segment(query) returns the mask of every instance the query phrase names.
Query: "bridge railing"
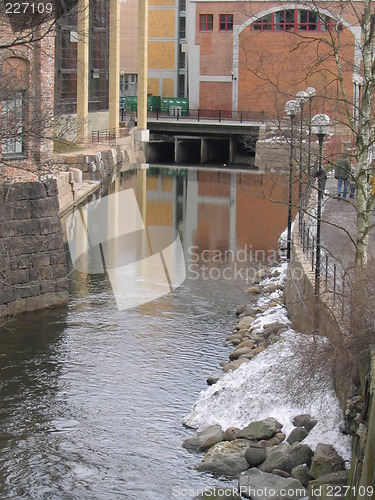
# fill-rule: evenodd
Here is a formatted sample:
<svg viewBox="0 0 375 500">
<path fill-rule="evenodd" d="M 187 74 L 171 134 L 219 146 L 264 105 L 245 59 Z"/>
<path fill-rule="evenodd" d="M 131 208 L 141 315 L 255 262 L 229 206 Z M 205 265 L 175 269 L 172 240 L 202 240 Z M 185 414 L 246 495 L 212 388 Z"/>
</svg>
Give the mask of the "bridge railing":
<svg viewBox="0 0 375 500">
<path fill-rule="evenodd" d="M 92 143 L 98 142 L 96 143 L 116 143 L 117 138 L 127 137 L 129 134 L 129 126 L 127 127 L 122 127 L 110 129 L 98 130 L 92 131 L 91 138 Z"/>
<path fill-rule="evenodd" d="M 216 121 L 220 122 L 225 121 L 245 122 L 254 121 L 263 123 L 265 119 L 265 113 L 245 110 L 216 110 L 194 109 L 184 109 L 178 106 L 173 106 L 167 110 L 163 110 L 159 108 L 150 110 L 147 111 L 148 118 L 156 120 L 162 119 L 163 120 L 167 119 L 172 121 L 189 120 L 199 121 L 208 120 Z M 120 122 L 136 121 L 137 112 L 133 110 L 130 111 L 120 107 Z"/>
</svg>

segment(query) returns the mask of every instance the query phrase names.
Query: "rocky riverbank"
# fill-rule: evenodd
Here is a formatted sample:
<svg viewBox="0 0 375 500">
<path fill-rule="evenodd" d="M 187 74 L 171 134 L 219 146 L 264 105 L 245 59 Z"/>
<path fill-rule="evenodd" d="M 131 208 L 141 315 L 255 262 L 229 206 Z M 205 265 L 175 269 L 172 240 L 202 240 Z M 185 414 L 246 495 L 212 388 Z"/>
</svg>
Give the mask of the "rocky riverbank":
<svg viewBox="0 0 375 500">
<path fill-rule="evenodd" d="M 302 373 L 294 372 L 296 364 L 288 366 L 289 358 L 302 357 L 302 364 L 308 354 L 307 344 L 312 340 L 293 331 L 284 306 L 283 293 L 286 263 L 266 269 L 261 269 L 257 274 L 252 285 L 248 290 L 249 302 L 236 308 L 237 321 L 232 332 L 225 340 L 234 347 L 227 360 L 222 362 L 222 373 L 214 373 L 206 380 L 211 387 L 200 398 L 184 422 L 188 426 L 198 428 L 198 433 L 184 441 L 183 446 L 192 451 L 206 453 L 196 468 L 220 477 L 238 478 L 238 489 L 224 488 L 210 491 L 195 498 L 229 499 L 242 497 L 254 500 L 280 498 L 285 489 L 289 500 L 302 498 L 321 499 L 331 491 L 335 491 L 335 498 L 345 498 L 343 486 L 347 484 L 348 439 L 344 438 L 346 453 L 341 456 L 339 452 L 343 443 L 326 432 L 321 431 L 322 425 L 326 425 L 327 415 L 317 410 L 319 406 L 305 400 L 325 391 L 325 387 L 306 392 L 306 385 L 317 385 L 318 380 L 301 380 Z M 291 387 L 280 387 L 277 382 L 279 373 L 275 373 L 274 387 L 262 387 L 263 380 L 259 379 L 259 400 L 263 391 L 268 399 L 268 415 L 260 419 L 252 418 L 254 414 L 266 415 L 267 404 L 262 405 L 253 397 L 251 406 L 238 401 L 236 397 L 257 390 L 256 377 L 278 369 L 277 358 L 285 358 L 284 370 L 291 370 L 286 379 Z M 303 400 L 286 410 L 286 403 L 277 401 L 280 389 L 291 394 L 291 400 L 297 392 Z M 340 409 L 336 408 L 336 414 L 329 424 L 335 436 L 339 436 Z M 335 398 L 333 390 L 325 399 L 326 394 L 320 394 L 324 405 Z M 296 338 L 302 345 L 294 352 L 291 346 Z M 254 375 L 255 383 L 248 385 L 249 373 Z M 247 425 L 224 425 L 233 421 L 245 423 Z M 298 414 L 297 410 L 306 408 L 313 411 Z M 215 404 L 219 407 L 220 416 L 215 416 Z M 262 365 L 263 372 L 257 370 Z M 334 449 L 337 442 L 339 450 Z M 324 348 L 324 339 L 320 343 Z M 231 393 L 237 390 L 237 396 Z M 320 373 L 319 377 L 328 375 Z"/>
</svg>

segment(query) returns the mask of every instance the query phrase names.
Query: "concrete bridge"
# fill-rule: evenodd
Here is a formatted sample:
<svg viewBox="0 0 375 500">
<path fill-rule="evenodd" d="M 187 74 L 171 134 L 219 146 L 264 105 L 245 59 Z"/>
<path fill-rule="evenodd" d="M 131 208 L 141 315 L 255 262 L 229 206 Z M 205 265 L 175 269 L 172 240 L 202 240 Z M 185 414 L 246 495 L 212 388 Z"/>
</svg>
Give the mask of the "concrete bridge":
<svg viewBox="0 0 375 500">
<path fill-rule="evenodd" d="M 263 122 L 249 122 L 241 123 L 227 120 L 218 122 L 205 119 L 197 120 L 181 117 L 177 120 L 165 118 L 157 119 L 149 118 L 147 124 L 150 131 L 150 141 L 144 147 L 146 161 L 150 163 L 176 163 L 207 164 L 211 163 L 220 164 L 237 164 L 253 166 L 254 162 L 256 145 Z"/>
</svg>

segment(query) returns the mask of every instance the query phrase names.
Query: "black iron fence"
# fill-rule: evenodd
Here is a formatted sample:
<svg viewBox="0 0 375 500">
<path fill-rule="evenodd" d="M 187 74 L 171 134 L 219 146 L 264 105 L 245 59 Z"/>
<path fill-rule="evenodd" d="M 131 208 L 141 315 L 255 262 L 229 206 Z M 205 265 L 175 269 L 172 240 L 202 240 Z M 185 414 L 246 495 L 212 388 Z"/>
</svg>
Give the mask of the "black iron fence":
<svg viewBox="0 0 375 500">
<path fill-rule="evenodd" d="M 349 321 L 351 308 L 352 296 L 352 281 L 351 270 L 346 269 L 343 263 L 338 260 L 326 249 L 322 247 L 320 249 L 320 280 L 321 288 L 320 293 L 325 294 L 329 294 L 330 304 L 339 313 L 342 320 Z M 316 221 L 312 224 L 304 219 L 300 227 L 300 242 L 303 252 L 311 266 L 311 271 L 315 273 L 317 247 L 316 242 Z"/>
<path fill-rule="evenodd" d="M 180 106 L 172 106 L 166 110 L 157 108 L 155 109 L 148 110 L 147 115 L 149 119 L 160 120 L 158 119 L 177 120 L 191 120 L 199 122 L 200 121 L 209 120 L 221 122 L 226 121 L 233 121 L 241 123 L 246 122 L 265 122 L 265 112 L 246 111 L 224 110 L 187 109 L 184 109 Z M 129 111 L 124 108 L 120 108 L 120 122 L 127 122 L 130 120 L 136 121 L 137 112 L 134 110 Z"/>
<path fill-rule="evenodd" d="M 91 143 L 114 143 L 120 138 L 129 136 L 130 128 L 132 128 L 128 126 L 126 127 L 121 127 L 110 129 L 92 131 L 91 138 Z"/>
</svg>

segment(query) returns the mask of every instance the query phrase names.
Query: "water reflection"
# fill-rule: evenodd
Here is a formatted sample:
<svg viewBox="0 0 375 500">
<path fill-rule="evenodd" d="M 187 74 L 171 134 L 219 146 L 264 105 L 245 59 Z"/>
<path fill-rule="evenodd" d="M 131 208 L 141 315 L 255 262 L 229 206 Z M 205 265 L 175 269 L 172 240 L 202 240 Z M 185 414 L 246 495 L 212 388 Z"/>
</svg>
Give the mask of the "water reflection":
<svg viewBox="0 0 375 500">
<path fill-rule="evenodd" d="M 194 489 L 223 484 L 220 480 L 193 470 L 200 458 L 183 449 L 180 444 L 190 433 L 180 425 L 210 373 L 218 371 L 218 362 L 229 355 L 224 340 L 231 328 L 235 306 L 246 301 L 247 282 L 240 277 L 226 280 L 190 273 L 181 287 L 156 301 L 122 312 L 117 310 L 109 279 L 105 273 L 90 274 L 75 272 L 72 276 L 71 301 L 68 308 L 25 315 L 1 331 L 1 394 L 0 413 L 3 433 L 0 437 L 0 493 L 3 498 L 125 499 L 171 500 L 174 487 Z M 144 224 L 177 228 L 180 234 L 187 262 L 196 259 L 191 249 L 198 255 L 198 270 L 203 265 L 223 271 L 228 265 L 229 251 L 272 250 L 277 247 L 277 238 L 286 225 L 287 207 L 280 203 L 287 198 L 287 179 L 262 174 L 193 169 L 156 169 L 124 172 L 110 188 L 110 193 L 134 188 Z M 127 214 L 117 213 L 119 219 Z"/>
</svg>

